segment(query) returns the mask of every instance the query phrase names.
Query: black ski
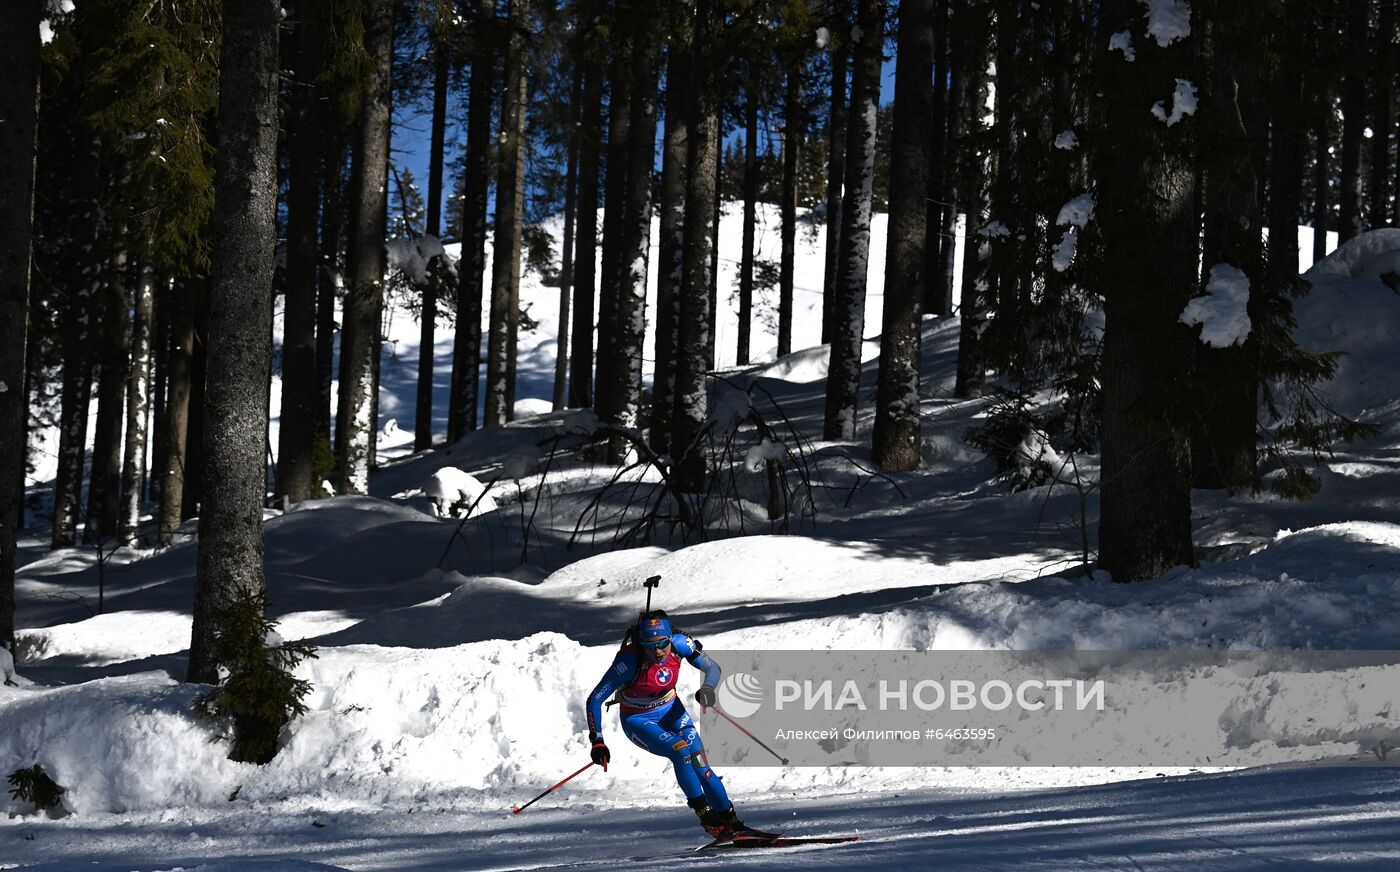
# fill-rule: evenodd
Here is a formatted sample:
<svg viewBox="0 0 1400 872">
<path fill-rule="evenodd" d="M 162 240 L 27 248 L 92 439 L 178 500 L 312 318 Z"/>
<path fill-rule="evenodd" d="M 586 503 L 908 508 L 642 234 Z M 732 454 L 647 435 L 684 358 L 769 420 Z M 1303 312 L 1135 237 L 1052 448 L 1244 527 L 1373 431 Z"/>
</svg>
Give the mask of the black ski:
<svg viewBox="0 0 1400 872">
<path fill-rule="evenodd" d="M 795 847 L 807 845 L 830 845 L 856 842 L 860 839 L 859 835 L 827 837 L 789 837 L 780 834 L 771 839 L 755 838 L 732 840 L 717 840 L 694 850 L 699 851 L 707 851 Z"/>
<path fill-rule="evenodd" d="M 782 837 L 782 833 L 773 833 L 747 828 L 743 831 L 732 835 L 717 837 L 711 842 L 693 849 L 695 851 L 701 851 L 734 843 L 736 836 L 739 842 L 772 841 Z"/>
</svg>

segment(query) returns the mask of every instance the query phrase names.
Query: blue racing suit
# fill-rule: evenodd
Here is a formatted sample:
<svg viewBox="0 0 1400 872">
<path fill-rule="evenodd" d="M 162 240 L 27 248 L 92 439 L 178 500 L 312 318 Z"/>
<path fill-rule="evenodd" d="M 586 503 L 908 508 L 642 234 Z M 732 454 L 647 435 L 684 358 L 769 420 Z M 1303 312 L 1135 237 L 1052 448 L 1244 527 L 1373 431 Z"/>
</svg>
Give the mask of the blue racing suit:
<svg viewBox="0 0 1400 872">
<path fill-rule="evenodd" d="M 672 761 L 678 784 L 689 801 L 703 795 L 712 808 L 722 811 L 732 806 L 721 780 L 708 765 L 698 731 L 676 693 L 680 659 L 684 658 L 705 673 L 705 685 L 716 688 L 722 674 L 719 665 L 702 651 L 699 644 L 683 633 L 674 633 L 667 657 L 658 664 L 645 657 L 639 645 L 630 642 L 622 647 L 608 670 L 587 699 L 587 719 L 590 732 L 601 735 L 601 718 L 604 701 L 621 689 L 621 725 L 624 733 L 634 744 Z"/>
</svg>

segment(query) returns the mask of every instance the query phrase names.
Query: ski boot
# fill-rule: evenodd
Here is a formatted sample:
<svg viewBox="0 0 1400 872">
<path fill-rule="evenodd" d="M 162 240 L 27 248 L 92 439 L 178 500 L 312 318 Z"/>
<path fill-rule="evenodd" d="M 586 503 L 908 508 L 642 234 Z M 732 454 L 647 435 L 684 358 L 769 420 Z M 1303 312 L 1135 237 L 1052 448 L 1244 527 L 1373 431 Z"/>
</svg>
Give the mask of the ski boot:
<svg viewBox="0 0 1400 872">
<path fill-rule="evenodd" d="M 766 840 L 776 838 L 776 834 L 765 833 L 746 826 L 738 817 L 733 807 L 724 812 L 716 812 L 702 795 L 688 801 L 688 805 L 696 812 L 702 826 L 708 834 L 716 840 L 735 841 L 751 839 Z"/>
</svg>

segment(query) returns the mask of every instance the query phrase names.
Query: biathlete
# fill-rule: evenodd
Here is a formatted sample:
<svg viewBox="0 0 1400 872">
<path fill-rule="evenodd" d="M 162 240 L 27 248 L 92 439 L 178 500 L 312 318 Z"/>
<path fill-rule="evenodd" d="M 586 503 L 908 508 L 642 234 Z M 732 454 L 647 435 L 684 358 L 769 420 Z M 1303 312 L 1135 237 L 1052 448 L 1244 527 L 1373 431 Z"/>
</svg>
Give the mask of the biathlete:
<svg viewBox="0 0 1400 872">
<path fill-rule="evenodd" d="M 678 784 L 707 833 L 717 839 L 767 838 L 773 835 L 747 828 L 738 818 L 722 782 L 708 764 L 698 731 L 675 691 L 682 657 L 705 673 L 704 684 L 694 695 L 703 707 L 715 706 L 715 690 L 722 675 L 719 665 L 703 652 L 701 644 L 682 632 L 675 632 L 664 611 L 645 612 L 624 641 L 612 664 L 587 699 L 587 718 L 592 762 L 607 767 L 611 754 L 601 735 L 601 718 L 604 701 L 620 690 L 621 729 L 633 743 L 672 762 Z"/>
</svg>

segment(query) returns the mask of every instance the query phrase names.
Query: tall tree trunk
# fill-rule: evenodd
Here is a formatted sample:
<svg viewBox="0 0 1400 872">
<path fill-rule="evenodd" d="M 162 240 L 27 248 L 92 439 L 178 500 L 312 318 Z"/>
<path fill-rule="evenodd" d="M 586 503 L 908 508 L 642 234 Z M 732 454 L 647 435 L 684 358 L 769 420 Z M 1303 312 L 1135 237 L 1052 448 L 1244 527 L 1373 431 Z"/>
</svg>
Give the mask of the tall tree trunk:
<svg viewBox="0 0 1400 872">
<path fill-rule="evenodd" d="M 577 205 L 579 138 L 583 80 L 581 59 L 577 57 L 580 43 L 576 40 L 572 78 L 566 165 L 564 219 L 561 259 L 558 329 L 552 407 L 556 412 L 567 407 L 567 383 L 569 356 L 569 335 L 573 278 L 575 227 L 577 216 Z"/>
<path fill-rule="evenodd" d="M 995 0 L 995 100 L 990 188 L 990 217 L 1009 233 L 989 234 L 984 238 L 989 254 L 986 276 L 988 288 L 983 303 L 991 317 L 980 347 L 986 350 L 989 367 L 1009 373 L 1015 371 L 1014 351 L 1025 343 L 1006 341 L 1010 337 L 1023 335 L 1023 310 L 1021 289 L 1025 278 L 1023 271 L 1023 241 L 1030 236 L 1026 224 L 1031 210 L 1022 206 L 1025 168 L 1020 164 L 1024 156 L 1018 125 L 1021 120 L 1020 102 L 1029 99 L 1023 58 L 1016 49 L 1022 26 L 1019 5 L 1013 0 Z"/>
<path fill-rule="evenodd" d="M 206 414 L 208 446 L 204 456 L 207 491 L 200 519 L 197 582 L 187 682 L 214 683 L 219 675 L 213 647 L 221 610 L 243 593 L 256 594 L 265 590 L 262 514 L 266 482 L 264 462 L 267 426 L 265 387 L 270 371 L 270 328 L 276 198 L 276 156 L 279 4 L 274 0 L 225 0 L 223 11 L 219 123 L 213 245 L 214 275 L 210 297 L 210 344 Z"/>
<path fill-rule="evenodd" d="M 942 237 L 937 272 L 945 301 L 945 315 L 958 312 L 961 296 L 955 304 L 954 293 L 957 289 L 956 255 L 959 245 L 957 232 L 959 210 L 965 208 L 962 193 L 962 180 L 959 169 L 964 159 L 959 150 L 964 128 L 965 108 L 961 101 L 963 94 L 962 81 L 969 74 L 956 65 L 957 52 L 951 47 L 940 55 L 946 58 L 947 91 L 943 148 L 943 193 Z M 950 16 L 948 28 L 952 35 L 960 38 L 961 24 L 956 16 Z M 957 0 L 946 0 L 952 9 L 958 6 Z M 964 240 L 964 259 L 967 259 L 967 247 Z"/>
<path fill-rule="evenodd" d="M 889 223 L 880 359 L 872 448 L 874 462 L 890 470 L 912 470 L 920 464 L 920 421 L 919 376 L 921 343 L 920 310 L 929 259 L 926 255 L 929 187 L 930 125 L 934 119 L 933 94 L 928 85 L 934 66 L 934 0 L 902 0 L 899 12 L 898 41 L 890 177 L 899 182 L 890 186 Z"/>
<path fill-rule="evenodd" d="M 1395 69 L 1395 51 L 1393 45 L 1395 33 L 1395 0 L 1378 0 L 1378 11 L 1373 68 L 1376 72 L 1372 77 L 1374 92 L 1374 115 L 1369 193 L 1369 224 L 1373 227 L 1381 227 L 1390 223 L 1392 184 L 1390 152 L 1393 133 L 1392 112 L 1392 81 Z"/>
<path fill-rule="evenodd" d="M 342 274 L 341 241 L 344 231 L 344 188 L 342 174 L 348 149 L 343 135 L 345 131 L 338 129 L 332 136 L 323 157 L 322 200 L 316 335 L 316 368 L 318 381 L 317 428 L 318 452 L 329 456 L 332 452 L 331 429 L 334 401 L 333 391 L 334 347 L 339 280 Z M 313 484 L 313 493 L 320 492 L 320 481 Z M 335 120 L 329 117 L 328 121 L 335 125 Z M 319 468 L 318 474 L 327 471 Z"/>
<path fill-rule="evenodd" d="M 198 277 L 192 301 L 194 306 L 194 350 L 191 361 L 191 392 L 186 441 L 186 461 L 180 512 L 182 519 L 189 519 L 199 514 L 204 491 L 204 461 L 206 450 L 205 414 L 208 374 L 210 291 L 210 276 Z"/>
<path fill-rule="evenodd" d="M 1049 239 L 1077 246 L 1084 228 L 1056 225 L 1062 205 L 1089 190 L 1084 148 L 1077 142 L 1076 126 L 1081 127 L 1085 114 L 1084 95 L 1086 78 L 1078 73 L 1088 65 L 1089 46 L 1097 37 L 1082 25 L 1080 3 L 1064 4 L 1050 16 L 1043 33 L 1032 34 L 1031 39 L 1049 37 L 1054 47 L 1050 60 L 1053 72 L 1040 86 L 1035 75 L 1031 76 L 1032 88 L 1046 87 L 1041 97 L 1048 105 L 1048 127 L 1044 128 L 1046 138 L 1054 135 L 1054 146 L 1040 153 L 1053 182 L 1039 187 L 1035 220 L 1052 229 Z M 1036 259 L 1032 269 L 1044 278 L 1041 299 L 1032 304 L 1033 330 L 1045 322 L 1044 313 L 1072 305 L 1079 296 L 1082 269 L 1073 269 L 1074 260 L 1083 264 L 1090 258 L 1073 256 L 1068 263 L 1056 261 L 1058 252 L 1043 244 L 1029 253 Z M 1032 366 L 1059 354 L 1064 345 L 1036 341 Z M 1076 139 L 1063 149 L 1059 136 L 1066 132 Z M 1035 111 L 1024 113 L 1034 117 Z"/>
<path fill-rule="evenodd" d="M 1270 102 L 1271 116 L 1270 158 L 1271 176 L 1268 225 L 1269 285 L 1274 286 L 1298 274 L 1299 244 L 1298 224 L 1300 219 L 1304 165 L 1305 130 L 1301 113 L 1307 99 L 1303 90 L 1302 67 L 1306 60 L 1303 53 L 1303 0 L 1288 0 L 1282 13 L 1284 36 L 1281 58 L 1278 65 L 1275 92 Z"/>
<path fill-rule="evenodd" d="M 145 498 L 153 502 L 159 502 L 160 483 L 164 480 L 169 461 L 168 447 L 166 441 L 167 431 L 164 425 L 167 413 L 169 371 L 170 316 L 172 281 L 166 274 L 157 277 L 153 302 L 153 326 L 151 355 L 151 412 L 148 430 L 150 437 L 150 456 Z"/>
<path fill-rule="evenodd" d="M 598 220 L 602 115 L 603 71 L 600 63 L 588 56 L 590 50 L 585 47 L 583 104 L 580 143 L 578 211 L 574 265 L 575 271 L 572 316 L 572 347 L 570 355 L 569 405 L 574 408 L 592 407 L 594 403 L 593 373 L 595 300 L 597 289 Z M 596 18 L 590 16 L 584 40 L 586 46 L 595 46 L 598 42 Z"/>
<path fill-rule="evenodd" d="M 88 519 L 85 537 L 89 542 L 98 542 L 116 533 L 119 502 L 125 386 L 129 364 L 131 322 L 129 299 L 129 284 L 125 232 L 117 228 L 115 249 L 109 257 L 103 293 L 98 408 L 90 473 Z"/>
<path fill-rule="evenodd" d="M 41 335 L 39 319 L 44 315 L 37 307 L 28 307 L 28 323 L 25 328 L 26 345 L 25 350 L 24 378 L 20 388 L 22 409 L 31 410 L 35 404 L 35 394 L 39 387 L 37 376 L 44 365 L 42 357 L 46 343 Z M 24 493 L 29 482 L 30 458 L 33 449 L 27 434 L 21 441 L 21 451 L 15 467 L 15 481 L 13 486 L 20 497 L 20 503 L 11 520 L 17 537 L 26 527 L 27 523 Z M 37 179 L 37 161 L 35 161 L 35 171 Z M 0 487 L 0 494 L 4 494 L 4 489 Z"/>
<path fill-rule="evenodd" d="M 946 315 L 951 312 L 951 275 L 944 267 L 945 256 L 950 261 L 955 240 L 951 235 L 945 236 L 945 215 L 956 212 L 945 168 L 948 161 L 947 137 L 948 119 L 951 114 L 948 110 L 948 0 L 934 0 L 931 14 L 933 31 L 932 60 L 933 90 L 927 101 L 929 114 L 928 171 L 928 193 L 925 220 L 925 231 L 922 311 L 926 314 Z"/>
<path fill-rule="evenodd" d="M 384 236 L 387 210 L 387 167 L 389 158 L 391 106 L 390 74 L 393 33 L 393 0 L 367 0 L 364 16 L 365 44 L 372 66 L 364 88 L 356 147 L 357 158 L 352 187 L 347 293 L 343 318 L 338 421 L 344 424 L 336 436 L 341 494 L 367 494 L 372 463 L 376 374 L 383 301 L 385 262 Z"/>
<path fill-rule="evenodd" d="M 739 301 L 736 363 L 741 366 L 749 364 L 750 352 L 754 281 L 755 237 L 757 219 L 758 175 L 758 157 L 759 87 L 755 70 L 756 61 L 750 56 L 746 100 L 744 167 L 743 184 L 743 212 L 742 243 L 739 283 Z"/>
<path fill-rule="evenodd" d="M 179 282 L 170 296 L 169 306 L 170 334 L 166 412 L 159 425 L 164 429 L 167 458 L 160 481 L 160 506 L 157 521 L 157 542 L 166 544 L 182 522 L 182 505 L 187 464 L 187 436 L 192 388 L 192 364 L 195 328 L 195 285 L 190 282 Z"/>
<path fill-rule="evenodd" d="M 72 296 L 65 320 L 62 405 L 60 415 L 58 461 L 54 489 L 54 508 L 51 548 L 71 547 L 76 541 L 76 525 L 82 504 L 82 480 L 88 428 L 88 409 L 91 390 L 93 363 L 89 340 L 92 300 L 95 294 Z"/>
<path fill-rule="evenodd" d="M 954 145 L 958 158 L 958 201 L 965 211 L 964 251 L 959 306 L 960 324 L 958 354 L 954 393 L 959 399 L 981 394 L 986 368 L 981 347 L 981 336 L 986 320 L 987 258 L 980 233 L 987 221 L 988 197 L 988 154 L 982 142 L 986 132 L 985 116 L 989 90 L 987 67 L 992 30 L 986 6 L 973 0 L 955 0 L 958 37 L 953 46 L 953 69 L 958 80 L 959 136 Z"/>
<path fill-rule="evenodd" d="M 504 426 L 513 416 L 514 393 L 510 375 L 513 359 L 514 337 L 518 328 L 519 273 L 524 192 L 524 164 L 527 74 L 524 42 L 529 13 L 529 0 L 510 0 L 507 25 L 510 31 L 506 54 L 504 99 L 502 104 L 500 159 L 498 174 L 487 362 L 487 388 L 484 424 L 489 427 Z"/>
<path fill-rule="evenodd" d="M 493 0 L 478 0 L 475 11 L 471 78 L 468 97 L 467 150 L 464 171 L 462 224 L 463 231 L 462 254 L 458 269 L 459 279 L 448 440 L 452 444 L 469 431 L 476 429 L 481 357 L 481 321 L 484 285 L 486 227 L 491 171 L 490 151 L 495 86 L 495 5 Z"/>
<path fill-rule="evenodd" d="M 1369 0 L 1347 0 L 1346 23 L 1347 44 L 1352 48 L 1353 54 L 1348 60 L 1343 82 L 1342 105 L 1342 122 L 1339 235 L 1340 244 L 1364 231 L 1362 188 L 1361 155 L 1366 105 L 1366 81 L 1370 74 L 1364 63 L 1367 40 L 1367 21 Z"/>
<path fill-rule="evenodd" d="M 131 341 L 131 356 L 126 387 L 126 413 L 118 538 L 122 545 L 134 545 L 138 540 L 140 511 L 143 500 L 147 451 L 147 417 L 149 410 L 150 334 L 155 288 L 155 274 L 148 258 L 143 256 L 140 265 L 140 276 L 134 291 L 134 314 Z M 151 247 L 148 240 L 142 251 L 149 251 Z"/>
<path fill-rule="evenodd" d="M 297 0 L 296 15 L 300 19 L 294 33 L 294 70 L 288 123 L 287 224 L 284 331 L 282 365 L 282 392 L 276 485 L 278 495 L 296 503 L 307 499 L 319 488 L 315 473 L 317 415 L 320 387 L 316 363 L 318 226 L 321 176 L 319 89 L 316 84 L 323 66 L 322 32 L 330 18 L 327 0 Z"/>
<path fill-rule="evenodd" d="M 526 52 L 528 46 L 525 36 L 521 36 L 522 74 L 519 89 L 519 121 L 521 146 L 516 152 L 516 171 L 517 186 L 515 226 L 519 229 L 513 255 L 514 267 L 510 278 L 512 319 L 506 358 L 506 396 L 511 398 L 507 406 L 507 420 L 514 420 L 517 385 L 518 346 L 521 308 L 520 281 L 521 250 L 523 235 L 524 207 L 526 192 L 525 162 L 530 146 L 526 125 L 528 120 L 530 59 Z M 529 32 L 529 11 L 528 0 L 520 0 L 525 9 L 522 23 L 518 27 L 526 36 Z"/>
<path fill-rule="evenodd" d="M 712 201 L 711 239 L 707 311 L 709 320 L 706 329 L 705 361 L 707 370 L 713 370 L 716 364 L 715 349 L 718 336 L 717 322 L 718 316 L 718 288 L 720 272 L 720 248 L 724 185 L 723 176 L 725 171 L 723 142 L 725 133 L 723 108 L 722 104 L 717 108 L 714 125 L 711 129 L 716 168 L 714 175 L 714 195 Z"/>
<path fill-rule="evenodd" d="M 1105 135 L 1095 157 L 1098 196 L 1095 221 L 1104 241 L 1099 277 L 1105 302 L 1102 379 L 1102 460 L 1099 564 L 1121 582 L 1154 578 L 1175 566 L 1194 563 L 1190 522 L 1190 432 L 1179 411 L 1184 401 L 1181 375 L 1190 365 L 1190 335 L 1178 319 L 1195 285 L 1198 227 L 1192 203 L 1196 162 L 1196 122 L 1189 116 L 1173 126 L 1143 122 L 1144 109 L 1163 97 L 1163 84 L 1177 77 L 1193 79 L 1190 40 L 1177 40 L 1163 49 L 1153 40 L 1135 41 L 1136 60 L 1130 63 L 1104 43 L 1097 49 L 1101 108 L 1098 128 Z M 1145 9 L 1135 0 L 1113 0 L 1104 7 L 1104 32 L 1146 33 Z"/>
<path fill-rule="evenodd" d="M 786 73 L 786 85 L 784 101 L 784 126 L 782 138 L 782 152 L 783 166 L 781 196 L 781 247 L 779 273 L 777 356 L 782 357 L 792 352 L 793 299 L 797 221 L 797 176 L 801 141 L 806 122 L 802 98 L 802 65 L 799 59 L 791 64 Z"/>
<path fill-rule="evenodd" d="M 688 147 L 687 138 L 686 104 L 689 99 L 689 59 L 686 43 L 689 37 L 683 30 L 673 36 L 667 54 L 664 137 L 660 194 L 653 398 L 649 444 L 658 454 L 670 454 L 676 378 L 680 296 L 683 276 L 685 195 Z"/>
<path fill-rule="evenodd" d="M 32 242 L 39 61 L 38 31 L 41 12 L 39 0 L 21 0 L 9 6 L 0 42 L 0 109 L 0 217 L 0 645 L 13 652 L 15 639 L 15 596 L 16 530 L 23 511 L 23 482 L 28 412 L 25 398 L 27 333 Z"/>
<path fill-rule="evenodd" d="M 436 276 L 441 274 L 442 262 L 439 257 L 432 264 L 435 280 L 426 283 L 422 290 L 419 351 L 415 413 L 414 450 L 419 451 L 430 449 L 433 443 L 433 397 L 435 366 L 436 321 L 438 304 Z M 436 240 L 441 234 L 441 208 L 443 192 L 446 117 L 449 64 L 448 53 L 440 35 L 434 39 L 434 68 L 433 111 L 430 136 L 429 184 L 425 233 Z"/>
<path fill-rule="evenodd" d="M 673 417 L 672 455 L 676 457 L 678 485 L 687 492 L 703 492 L 706 475 L 706 458 L 700 438 L 708 415 L 706 354 L 711 345 L 710 324 L 711 249 L 714 244 L 713 219 L 716 201 L 718 102 L 715 62 L 720 52 L 717 33 L 719 13 L 716 0 L 696 0 L 691 56 L 690 99 L 686 112 L 688 149 L 684 216 L 683 274 L 679 310 L 675 409 Z"/>
<path fill-rule="evenodd" d="M 1331 155 L 1331 142 L 1329 122 L 1325 115 L 1314 122 L 1314 185 L 1313 236 L 1312 254 L 1314 264 L 1327 254 L 1327 236 L 1329 229 L 1331 209 L 1330 197 L 1331 175 L 1330 169 Z M 1324 100 L 1321 108 L 1324 113 L 1330 110 L 1330 100 Z"/>
<path fill-rule="evenodd" d="M 1259 304 L 1265 291 L 1264 256 L 1261 230 L 1262 212 L 1257 193 L 1256 158 L 1268 138 L 1260 117 L 1264 99 L 1258 86 L 1267 61 L 1260 35 L 1270 28 L 1267 0 L 1230 0 L 1228 11 L 1220 0 L 1211 0 L 1203 32 L 1207 67 L 1200 113 L 1201 160 L 1205 175 L 1204 206 L 1203 285 L 1208 286 L 1212 271 L 1224 265 L 1242 271 L 1249 280 L 1249 311 L 1255 316 L 1265 308 Z M 1259 344 L 1253 335 L 1239 344 L 1220 349 L 1201 343 L 1195 347 L 1198 399 L 1192 424 L 1191 454 L 1194 487 L 1240 489 L 1254 484 L 1257 458 L 1256 444 Z"/>
<path fill-rule="evenodd" d="M 832 315 L 831 345 L 823 430 L 825 440 L 849 440 L 855 438 L 864 327 L 864 313 L 868 267 L 881 54 L 885 8 L 884 0 L 859 0 L 857 26 L 860 36 L 855 48 L 846 152 L 846 174 L 842 207 L 840 258 Z"/>
<path fill-rule="evenodd" d="M 642 395 L 642 362 L 644 354 L 648 263 L 651 222 L 651 199 L 655 150 L 659 63 L 660 27 L 663 0 L 637 0 L 631 22 L 635 32 L 631 62 L 631 93 L 626 185 L 622 221 L 615 317 L 617 340 L 614 355 L 613 419 L 627 429 L 639 427 Z M 609 442 L 609 459 L 617 464 L 629 462 L 635 450 L 629 441 L 617 436 Z"/>
<path fill-rule="evenodd" d="M 617 18 L 613 38 L 609 44 L 609 115 L 604 186 L 604 211 L 597 325 L 597 346 L 594 383 L 594 408 L 601 419 L 617 424 L 619 375 L 617 303 L 621 283 L 623 234 L 625 223 L 632 98 L 633 90 L 631 57 L 635 41 L 630 24 L 632 6 L 624 4 L 616 7 Z"/>
<path fill-rule="evenodd" d="M 848 0 L 841 0 L 833 5 L 833 19 L 830 31 L 831 78 L 828 124 L 828 157 L 825 224 L 826 232 L 821 341 L 824 345 L 831 341 L 834 304 L 839 270 L 840 232 L 842 225 L 843 184 L 846 173 L 847 112 L 846 85 L 848 62 L 850 53 Z"/>
<path fill-rule="evenodd" d="M 60 417 L 58 459 L 54 489 L 54 502 L 51 543 L 53 548 L 70 547 L 76 542 L 76 528 L 82 508 L 82 487 L 93 375 L 97 306 L 101 299 L 101 273 L 95 254 L 99 248 L 99 165 L 100 141 L 93 136 L 78 183 L 84 203 L 80 240 L 87 255 L 73 262 L 69 275 L 72 289 L 64 321 L 63 360 L 63 391 Z"/>
</svg>

